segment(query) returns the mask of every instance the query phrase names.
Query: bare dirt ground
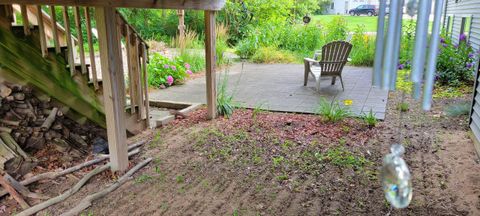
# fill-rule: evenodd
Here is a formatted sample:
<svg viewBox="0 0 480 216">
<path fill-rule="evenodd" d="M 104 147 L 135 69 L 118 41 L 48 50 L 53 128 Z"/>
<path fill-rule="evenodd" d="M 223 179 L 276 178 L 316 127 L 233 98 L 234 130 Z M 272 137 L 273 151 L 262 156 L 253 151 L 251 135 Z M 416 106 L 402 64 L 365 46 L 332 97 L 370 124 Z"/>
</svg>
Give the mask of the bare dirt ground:
<svg viewBox="0 0 480 216">
<path fill-rule="evenodd" d="M 467 99 L 436 100 L 434 110 L 427 113 L 420 111 L 416 102 L 407 98 L 411 110 L 403 114 L 403 142 L 406 148 L 405 159 L 410 167 L 413 179 L 414 194 L 411 206 L 402 210 L 393 210 L 384 199 L 378 172 L 383 156 L 388 153 L 389 146 L 398 141 L 399 113 L 397 106 L 401 98 L 398 93 L 393 93 L 390 97 L 387 119 L 371 130 L 358 119 L 350 119 L 337 123 L 324 123 L 318 116 L 263 112 L 256 110 L 237 110 L 230 119 L 205 120 L 205 110 L 200 110 L 185 120 L 178 120 L 169 126 L 152 132 L 151 141 L 141 157 L 152 156 L 154 162 L 136 174 L 135 178 L 107 197 L 98 201 L 85 213 L 89 215 L 480 215 L 480 164 L 468 134 L 467 117 L 447 117 L 443 111 L 445 106 Z M 40 214 L 57 215 L 72 207 L 84 196 L 106 186 L 109 176 L 101 176 L 92 181 L 76 195 L 61 204 L 53 206 Z"/>
</svg>

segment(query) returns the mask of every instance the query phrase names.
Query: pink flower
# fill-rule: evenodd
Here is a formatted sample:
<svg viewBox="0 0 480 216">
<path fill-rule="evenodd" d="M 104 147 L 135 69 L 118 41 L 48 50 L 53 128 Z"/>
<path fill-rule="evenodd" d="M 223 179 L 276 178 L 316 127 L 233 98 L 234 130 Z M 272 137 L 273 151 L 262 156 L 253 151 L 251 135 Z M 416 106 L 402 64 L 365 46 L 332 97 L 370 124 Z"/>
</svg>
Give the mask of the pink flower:
<svg viewBox="0 0 480 216">
<path fill-rule="evenodd" d="M 191 70 L 187 70 L 186 73 L 190 75 L 192 75 L 193 74 Z"/>
<path fill-rule="evenodd" d="M 190 64 L 186 63 L 185 66 L 186 69 L 190 69 Z"/>
<path fill-rule="evenodd" d="M 174 79 L 173 77 L 169 75 L 167 78 L 167 82 L 169 86 L 170 85 L 171 87 L 172 83 L 173 85 Z"/>
<path fill-rule="evenodd" d="M 176 71 L 176 67 L 175 66 L 171 66 L 172 70 Z"/>
</svg>

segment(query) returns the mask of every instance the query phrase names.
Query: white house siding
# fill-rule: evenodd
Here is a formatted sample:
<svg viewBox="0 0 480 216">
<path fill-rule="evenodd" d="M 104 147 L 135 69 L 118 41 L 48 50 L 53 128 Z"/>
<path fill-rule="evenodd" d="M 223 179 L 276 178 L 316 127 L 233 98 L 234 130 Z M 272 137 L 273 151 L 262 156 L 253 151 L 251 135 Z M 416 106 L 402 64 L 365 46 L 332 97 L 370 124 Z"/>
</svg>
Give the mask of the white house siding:
<svg viewBox="0 0 480 216">
<path fill-rule="evenodd" d="M 480 0 L 447 0 L 445 15 L 446 17 L 453 16 L 453 25 L 452 32 L 450 36 L 454 42 L 458 42 L 458 38 L 461 30 L 462 17 L 472 17 L 470 30 L 469 35 L 469 40 L 473 48 L 477 50 L 480 49 Z M 479 67 L 479 62 L 477 59 L 476 72 L 477 70 L 476 78 L 476 82 L 474 86 L 475 91 L 472 106 L 470 122 L 470 127 L 475 137 L 480 141 L 480 89 L 479 82 L 480 84 L 480 79 L 478 71 Z"/>
</svg>

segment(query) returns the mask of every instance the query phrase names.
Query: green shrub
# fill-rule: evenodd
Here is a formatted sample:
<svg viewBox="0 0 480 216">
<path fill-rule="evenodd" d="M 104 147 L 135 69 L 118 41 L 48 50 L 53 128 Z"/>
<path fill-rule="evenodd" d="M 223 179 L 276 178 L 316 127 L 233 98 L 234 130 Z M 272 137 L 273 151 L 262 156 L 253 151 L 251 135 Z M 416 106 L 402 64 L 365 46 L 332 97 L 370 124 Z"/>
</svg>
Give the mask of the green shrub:
<svg viewBox="0 0 480 216">
<path fill-rule="evenodd" d="M 471 110 L 471 103 L 467 102 L 463 102 L 465 103 L 454 104 L 446 107 L 445 110 L 446 114 L 449 116 L 455 117 L 469 114 Z"/>
<path fill-rule="evenodd" d="M 286 26 L 282 26 L 280 30 L 280 42 L 278 46 L 280 49 L 289 50 L 295 52 L 300 52 L 307 51 L 312 53 L 321 46 L 321 39 L 322 37 L 320 28 L 312 25 L 298 26 L 298 25 L 293 27 L 289 25 Z"/>
<path fill-rule="evenodd" d="M 296 60 L 294 55 L 288 51 L 279 50 L 275 48 L 271 47 L 261 47 L 252 57 L 252 61 L 256 63 L 292 63 Z"/>
<path fill-rule="evenodd" d="M 343 107 L 338 104 L 338 102 L 334 101 L 335 102 L 330 102 L 324 99 L 322 99 L 317 110 L 317 114 L 321 116 L 325 121 L 330 122 L 337 122 L 342 120 L 350 116 L 351 116 L 350 112 L 347 107 Z"/>
<path fill-rule="evenodd" d="M 163 86 L 167 87 L 176 84 L 182 84 L 188 75 L 192 73 L 190 70 L 190 65 L 179 58 L 175 58 L 174 60 L 168 58 L 158 53 L 154 53 L 154 54 L 150 56 L 150 62 L 148 66 L 148 82 L 150 86 L 157 87 Z"/>
<path fill-rule="evenodd" d="M 241 58 L 243 59 L 247 59 L 251 57 L 255 54 L 258 49 L 258 44 L 256 38 L 257 37 L 253 38 L 247 38 L 241 41 L 237 44 L 235 53 Z"/>
<path fill-rule="evenodd" d="M 378 122 L 376 117 L 375 116 L 375 115 L 371 109 L 370 112 L 366 114 L 365 113 L 362 115 L 362 119 L 366 125 L 370 128 L 372 128 L 376 126 L 377 122 Z"/>
<path fill-rule="evenodd" d="M 324 43 L 327 43 L 338 40 L 346 40 L 348 34 L 348 30 L 347 23 L 346 19 L 341 16 L 335 16 L 330 22 L 326 24 L 325 28 L 323 28 L 325 31 L 325 39 Z"/>
<path fill-rule="evenodd" d="M 466 36 L 462 33 L 459 37 L 459 43 L 454 45 L 450 39 L 441 38 L 441 45 L 440 52 L 438 56 L 438 60 L 436 68 L 437 70 L 437 78 L 438 82 L 442 85 L 454 86 L 456 87 L 466 83 L 469 83 L 473 82 L 474 68 L 474 63 L 478 52 L 475 52 L 471 46 L 466 40 Z"/>
<path fill-rule="evenodd" d="M 375 55 L 375 42 L 374 37 L 370 36 L 366 34 L 363 25 L 358 25 L 355 29 L 352 38 L 351 42 L 353 46 L 350 56 L 351 59 L 350 64 L 357 66 L 372 66 L 374 61 Z"/>
</svg>

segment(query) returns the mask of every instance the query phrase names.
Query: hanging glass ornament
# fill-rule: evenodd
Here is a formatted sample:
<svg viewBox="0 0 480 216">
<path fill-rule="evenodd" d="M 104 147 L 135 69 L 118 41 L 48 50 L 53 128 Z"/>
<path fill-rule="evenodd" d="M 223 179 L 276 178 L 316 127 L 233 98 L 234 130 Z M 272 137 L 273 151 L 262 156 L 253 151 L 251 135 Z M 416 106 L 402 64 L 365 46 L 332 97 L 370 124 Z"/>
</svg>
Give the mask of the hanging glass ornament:
<svg viewBox="0 0 480 216">
<path fill-rule="evenodd" d="M 398 208 L 404 208 L 408 206 L 411 201 L 412 197 L 412 189 L 411 176 L 407 165 L 401 156 L 404 154 L 405 150 L 403 146 L 398 144 L 391 145 L 391 153 L 387 155 L 384 159 L 383 164 L 381 171 L 381 178 L 384 191 L 386 199 L 393 207 Z"/>
<path fill-rule="evenodd" d="M 408 0 L 407 7 L 407 14 L 412 17 L 416 15 L 417 10 L 418 6 L 418 4 L 417 0 L 410 0 L 409 2 Z"/>
</svg>

